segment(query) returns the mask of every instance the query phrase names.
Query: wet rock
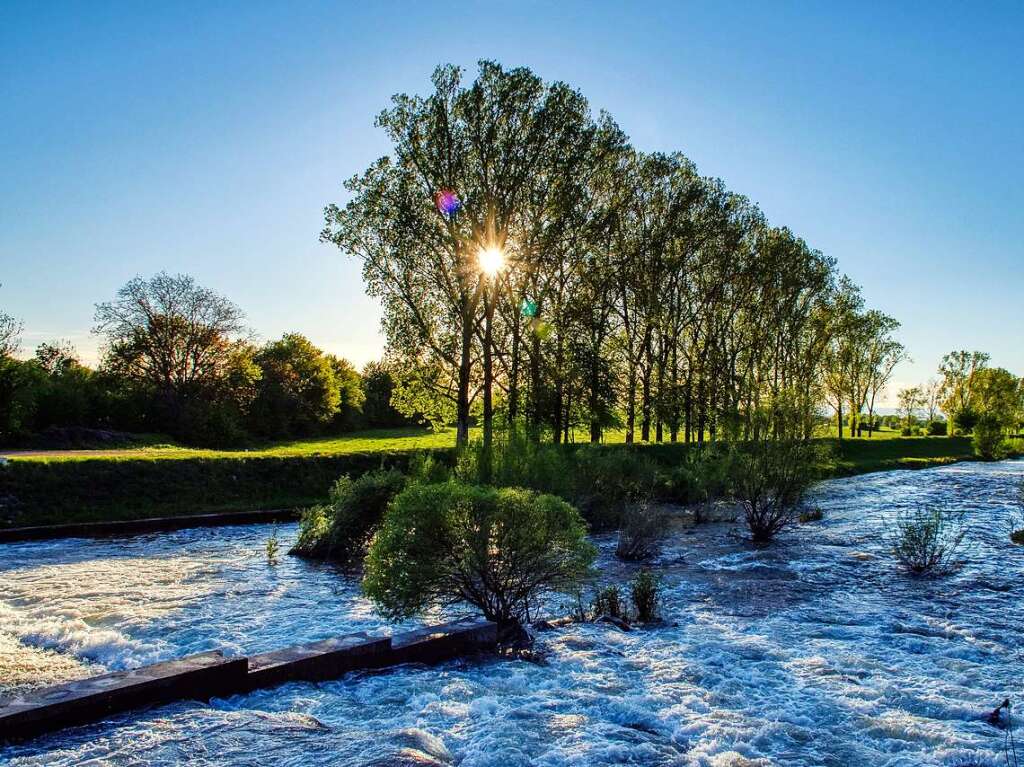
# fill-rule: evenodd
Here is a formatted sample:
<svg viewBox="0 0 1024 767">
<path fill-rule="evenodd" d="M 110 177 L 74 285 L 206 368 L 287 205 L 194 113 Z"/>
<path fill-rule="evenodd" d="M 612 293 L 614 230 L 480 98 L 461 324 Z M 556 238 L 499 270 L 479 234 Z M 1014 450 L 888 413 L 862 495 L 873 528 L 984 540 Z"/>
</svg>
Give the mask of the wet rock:
<svg viewBox="0 0 1024 767">
<path fill-rule="evenodd" d="M 571 616 L 564 616 L 559 618 L 548 620 L 543 619 L 537 621 L 532 624 L 533 629 L 539 632 L 554 630 L 575 623 L 576 619 Z"/>
<path fill-rule="evenodd" d="M 365 763 L 363 767 L 446 767 L 450 762 L 440 760 L 426 753 L 413 749 L 401 749 L 393 754 Z"/>
<path fill-rule="evenodd" d="M 1003 729 L 1007 726 L 1009 720 L 1010 704 L 1010 700 L 1007 698 L 997 707 L 987 715 L 986 720 L 990 725 Z"/>
<path fill-rule="evenodd" d="M 623 631 L 630 632 L 631 628 L 630 624 L 626 621 L 618 617 L 607 615 L 601 615 L 594 619 L 594 623 L 605 623 L 613 625 Z"/>
<path fill-rule="evenodd" d="M 443 741 L 438 737 L 420 729 L 410 728 L 397 731 L 392 736 L 396 744 L 407 750 L 413 750 L 427 755 L 432 758 L 446 762 L 451 762 L 453 758 Z"/>
</svg>

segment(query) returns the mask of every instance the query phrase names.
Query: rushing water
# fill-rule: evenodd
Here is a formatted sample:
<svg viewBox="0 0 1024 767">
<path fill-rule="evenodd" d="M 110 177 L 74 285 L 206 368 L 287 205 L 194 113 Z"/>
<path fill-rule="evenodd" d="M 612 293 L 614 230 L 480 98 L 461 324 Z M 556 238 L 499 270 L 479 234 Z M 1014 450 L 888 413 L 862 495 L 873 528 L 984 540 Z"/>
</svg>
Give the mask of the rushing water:
<svg viewBox="0 0 1024 767">
<path fill-rule="evenodd" d="M 482 765 L 1003 765 L 1003 732 L 985 722 L 985 714 L 1004 698 L 1024 696 L 1024 614 L 1017 595 L 1024 584 L 1024 548 L 1009 545 L 1005 523 L 1024 461 L 868 475 L 823 483 L 814 495 L 826 521 L 798 527 L 768 548 L 756 549 L 733 537 L 729 525 L 708 525 L 673 537 L 655 565 L 665 582 L 664 628 L 626 633 L 605 625 L 572 626 L 538 635 L 549 662 L 478 660 L 359 674 L 320 684 L 297 683 L 213 702 L 175 704 L 42 738 L 0 753 L 12 765 L 398 765 L 431 764 Z M 20 544 L 0 548 L 0 684 L 10 689 L 122 668 L 213 648 L 245 653 L 368 628 L 388 630 L 350 581 L 334 571 L 285 556 L 269 567 L 262 547 L 272 528 L 259 525 L 110 540 Z M 885 521 L 895 510 L 920 503 L 967 510 L 966 566 L 943 579 L 914 579 L 900 573 L 886 552 Z M 633 570 L 611 557 L 612 539 L 600 539 L 605 580 L 626 580 Z M 295 535 L 294 525 L 281 527 L 282 551 Z"/>
</svg>

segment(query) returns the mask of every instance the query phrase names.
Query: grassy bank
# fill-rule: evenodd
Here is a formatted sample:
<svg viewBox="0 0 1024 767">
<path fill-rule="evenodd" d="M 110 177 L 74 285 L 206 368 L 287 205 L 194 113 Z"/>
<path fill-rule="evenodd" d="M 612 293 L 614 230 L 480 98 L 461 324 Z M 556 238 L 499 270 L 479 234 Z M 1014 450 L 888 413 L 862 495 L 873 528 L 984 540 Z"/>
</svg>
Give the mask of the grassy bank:
<svg viewBox="0 0 1024 767">
<path fill-rule="evenodd" d="M 243 510 L 300 507 L 323 501 L 332 482 L 342 474 L 356 475 L 383 466 L 404 467 L 415 450 L 428 449 L 446 461 L 452 458 L 453 433 L 432 434 L 418 429 L 357 434 L 349 437 L 280 444 L 253 451 L 203 451 L 180 448 L 148 448 L 49 456 L 42 454 L 19 456 L 0 468 L 0 527 L 132 519 Z M 928 467 L 972 458 L 971 440 L 964 438 L 907 438 L 848 440 L 834 447 L 822 473 L 829 477 L 884 470 Z M 678 464 L 688 447 L 682 444 L 636 445 L 662 467 Z"/>
</svg>

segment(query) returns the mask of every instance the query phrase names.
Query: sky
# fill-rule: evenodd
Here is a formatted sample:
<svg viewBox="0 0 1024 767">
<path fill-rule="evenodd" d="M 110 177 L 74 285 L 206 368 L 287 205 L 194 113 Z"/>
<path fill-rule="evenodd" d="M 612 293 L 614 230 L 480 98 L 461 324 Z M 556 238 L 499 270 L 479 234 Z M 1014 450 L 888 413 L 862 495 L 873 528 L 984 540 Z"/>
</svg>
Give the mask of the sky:
<svg viewBox="0 0 1024 767">
<path fill-rule="evenodd" d="M 374 118 L 396 92 L 428 94 L 430 73 L 440 63 L 455 63 L 472 72 L 480 58 L 529 67 L 546 80 L 562 80 L 583 91 L 594 111 L 608 110 L 641 151 L 682 151 L 706 174 L 758 203 L 772 224 L 788 226 L 862 285 L 866 301 L 902 321 L 900 336 L 914 360 L 897 369 L 890 391 L 929 379 L 944 352 L 959 348 L 987 350 L 994 364 L 1024 375 L 1024 18 L 1024 3 L 636 3 L 608 2 L 314 3 L 308 2 L 44 3 L 3 0 L 0 11 L 0 309 L 24 321 L 23 353 L 45 340 L 68 339 L 89 364 L 97 361 L 99 340 L 90 333 L 94 308 L 135 275 L 185 272 L 237 302 L 260 339 L 300 331 L 321 347 L 361 365 L 382 353 L 379 304 L 364 295 L 358 262 L 319 241 L 325 204 L 346 201 L 342 183 L 390 149 Z"/>
</svg>

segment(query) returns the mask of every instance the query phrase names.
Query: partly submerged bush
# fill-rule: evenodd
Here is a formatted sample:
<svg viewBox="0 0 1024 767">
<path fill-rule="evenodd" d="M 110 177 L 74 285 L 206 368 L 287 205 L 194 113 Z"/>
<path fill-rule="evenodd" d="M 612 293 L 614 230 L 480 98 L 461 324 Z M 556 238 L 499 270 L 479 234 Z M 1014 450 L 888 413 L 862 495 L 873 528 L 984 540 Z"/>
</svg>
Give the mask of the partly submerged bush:
<svg viewBox="0 0 1024 767">
<path fill-rule="evenodd" d="M 896 515 L 890 535 L 891 550 L 902 566 L 913 574 L 946 574 L 962 564 L 957 558 L 959 547 L 965 534 L 964 517 L 963 513 L 920 507 L 903 511 Z"/>
<path fill-rule="evenodd" d="M 985 460 L 999 460 L 1006 457 L 1009 451 L 1003 433 L 1002 425 L 996 416 L 989 414 L 979 416 L 973 428 L 973 447 L 977 456 Z"/>
<path fill-rule="evenodd" d="M 626 509 L 632 505 L 648 501 L 653 495 L 657 471 L 655 463 L 636 449 L 620 448 L 611 449 L 587 447 L 576 451 L 573 497 L 584 516 L 596 529 L 613 529 L 618 526 Z"/>
<path fill-rule="evenodd" d="M 628 609 L 618 587 L 614 585 L 609 585 L 598 591 L 595 597 L 592 610 L 595 619 L 602 617 L 607 617 L 624 621 L 628 620 Z"/>
<path fill-rule="evenodd" d="M 629 505 L 623 513 L 615 555 L 626 561 L 642 561 L 654 557 L 659 551 L 666 534 L 667 521 L 664 515 L 657 507 L 645 502 Z"/>
<path fill-rule="evenodd" d="M 1016 509 L 1011 509 L 1009 519 L 1009 536 L 1012 541 L 1019 545 L 1024 545 L 1024 480 L 1022 480 L 1018 488 Z"/>
<path fill-rule="evenodd" d="M 660 596 L 660 579 L 648 570 L 642 570 L 633 580 L 630 585 L 630 593 L 636 619 L 642 623 L 647 623 L 658 619 Z"/>
<path fill-rule="evenodd" d="M 597 552 L 587 540 L 585 525 L 577 510 L 559 498 L 519 488 L 495 488 L 452 481 L 432 484 L 412 482 L 393 499 L 367 552 L 363 589 L 387 617 L 401 620 L 436 606 L 467 603 L 479 608 L 485 617 L 506 625 L 528 619 L 530 608 L 542 593 L 549 590 L 570 591 L 586 577 Z"/>
<path fill-rule="evenodd" d="M 807 442 L 791 440 L 774 441 L 765 439 L 734 450 L 729 460 L 733 496 L 743 509 L 744 519 L 754 542 L 767 542 L 798 518 L 799 505 L 807 489 L 814 480 L 819 459 L 815 447 Z"/>
<path fill-rule="evenodd" d="M 290 553 L 311 558 L 328 559 L 351 563 L 361 558 L 389 503 L 400 492 L 407 482 L 406 475 L 395 469 L 372 471 L 354 480 L 347 476 L 340 477 L 331 488 L 328 504 L 310 508 L 302 514 L 298 539 Z"/>
</svg>

